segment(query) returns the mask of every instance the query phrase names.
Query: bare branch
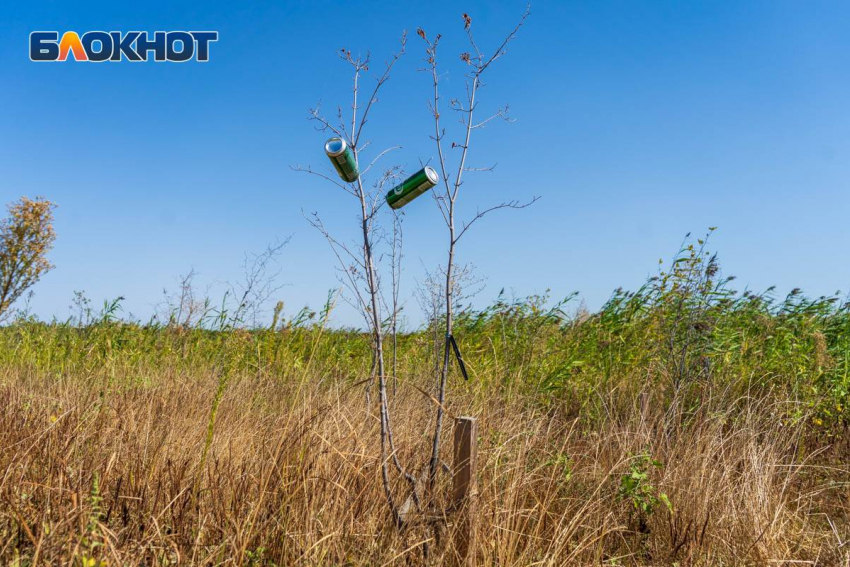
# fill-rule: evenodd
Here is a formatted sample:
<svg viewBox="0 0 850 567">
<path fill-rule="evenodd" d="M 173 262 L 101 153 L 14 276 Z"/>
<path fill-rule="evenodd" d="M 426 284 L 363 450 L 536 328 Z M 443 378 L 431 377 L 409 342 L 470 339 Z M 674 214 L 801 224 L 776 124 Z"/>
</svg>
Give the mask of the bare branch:
<svg viewBox="0 0 850 567">
<path fill-rule="evenodd" d="M 251 318 L 252 325 L 256 326 L 257 318 L 266 302 L 278 291 L 284 286 L 275 283 L 282 270 L 271 273 L 270 269 L 290 239 L 286 239 L 267 246 L 266 250 L 258 254 L 250 254 L 246 253 L 243 262 L 244 280 L 235 284 L 231 283 L 228 286 L 233 297 L 239 297 L 239 300 L 231 316 L 231 325 L 244 324 L 247 317 Z"/>
<path fill-rule="evenodd" d="M 320 125 L 314 128 L 318 131 L 325 131 L 330 130 L 339 137 L 345 139 L 349 138 L 344 131 L 344 126 L 342 126 L 342 131 L 334 126 L 320 114 L 320 105 L 317 105 L 317 108 L 307 110 L 310 115 L 308 119 L 312 121 L 316 121 L 320 123 Z"/>
<path fill-rule="evenodd" d="M 464 168 L 464 171 L 469 172 L 489 172 L 493 171 L 498 164 L 497 163 L 489 167 L 472 168 L 468 167 Z"/>
<path fill-rule="evenodd" d="M 345 273 L 347 281 L 342 281 L 355 297 L 358 301 L 357 309 L 366 317 L 368 323 L 368 305 L 361 293 L 359 287 L 356 282 L 358 275 L 357 270 L 351 268 L 353 267 L 344 261 L 340 252 L 341 249 L 357 263 L 359 263 L 355 255 L 350 252 L 346 247 L 333 238 L 325 227 L 321 219 L 318 214 L 314 212 L 311 218 L 304 215 L 305 219 L 325 237 L 338 261 L 341 272 Z"/>
<path fill-rule="evenodd" d="M 340 130 L 345 134 L 345 138 L 350 145 L 351 141 L 351 136 L 347 130 L 344 122 L 342 108 L 338 104 L 337 109 L 337 119 L 340 125 Z"/>
<path fill-rule="evenodd" d="M 519 22 L 511 32 L 506 37 L 502 43 L 492 56 L 482 65 L 476 70 L 476 75 L 480 76 L 493 62 L 502 56 L 507 52 L 507 46 L 516 36 L 518 32 L 530 14 L 531 8 L 530 4 L 528 4 L 524 13 Z"/>
<path fill-rule="evenodd" d="M 369 171 L 375 164 L 382 157 L 390 152 L 401 148 L 401 146 L 395 146 L 386 149 L 379 153 L 363 171 L 360 175 L 366 175 Z"/>
<path fill-rule="evenodd" d="M 471 226 L 486 215 L 491 212 L 502 209 L 524 209 L 539 200 L 540 196 L 535 196 L 530 201 L 521 204 L 517 201 L 504 202 L 486 209 L 478 212 L 469 222 L 464 223 L 462 228 L 458 235 L 455 237 L 454 242 L 457 243 L 460 239 Z"/>
<path fill-rule="evenodd" d="M 378 91 L 389 78 L 393 66 L 405 52 L 407 37 L 407 32 L 404 31 L 400 40 L 401 47 L 399 51 L 393 54 L 389 61 L 385 65 L 385 71 L 376 81 L 375 87 L 365 108 L 359 124 L 355 131 L 354 126 L 354 112 L 352 119 L 352 127 L 353 141 L 352 146 L 356 147 L 359 141 L 363 128 L 367 121 L 369 111 L 371 107 L 377 100 Z M 355 102 L 356 100 L 356 92 L 355 94 Z"/>
<path fill-rule="evenodd" d="M 444 186 L 446 198 L 445 200 L 432 189 L 432 192 L 448 227 L 451 226 L 451 210 L 452 206 L 450 186 L 445 157 L 442 146 L 442 140 L 445 135 L 445 129 L 440 127 L 439 96 L 439 83 L 437 67 L 437 47 L 442 36 L 438 35 L 433 42 L 427 40 L 425 32 L 419 28 L 418 33 L 427 44 L 426 53 L 426 61 L 429 65 L 432 77 L 433 93 L 433 98 L 429 105 L 435 124 L 435 133 L 432 137 L 436 142 L 438 153 L 438 161 L 440 168 L 440 175 Z"/>
<path fill-rule="evenodd" d="M 495 114 L 484 120 L 472 126 L 473 129 L 484 128 L 488 123 L 497 118 L 500 118 L 507 122 L 511 123 L 516 121 L 508 116 L 509 108 L 507 105 L 504 107 L 499 109 Z"/>
<path fill-rule="evenodd" d="M 294 171 L 301 172 L 314 175 L 330 182 L 342 189 L 353 196 L 357 196 L 355 192 L 349 187 L 326 175 L 320 172 L 313 170 L 310 166 L 304 167 L 296 165 L 297 166 L 289 166 Z"/>
<path fill-rule="evenodd" d="M 447 225 L 450 225 L 449 216 L 448 205 L 446 204 L 447 198 L 436 191 L 432 187 L 431 194 L 437 204 L 443 218 Z"/>
</svg>

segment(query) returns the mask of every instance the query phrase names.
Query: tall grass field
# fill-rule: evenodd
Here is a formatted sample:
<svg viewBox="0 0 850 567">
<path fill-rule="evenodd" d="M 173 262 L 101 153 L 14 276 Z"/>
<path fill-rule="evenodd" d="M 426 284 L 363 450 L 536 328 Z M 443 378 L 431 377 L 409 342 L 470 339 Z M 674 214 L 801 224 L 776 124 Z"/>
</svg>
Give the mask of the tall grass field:
<svg viewBox="0 0 850 567">
<path fill-rule="evenodd" d="M 636 291 L 617 290 L 596 313 L 581 308 L 574 298 L 499 298 L 485 309 L 465 309 L 453 330 L 470 371 L 467 382 L 453 366 L 446 406 L 448 416 L 478 417 L 478 485 L 474 548 L 476 566 L 630 565 L 797 565 L 850 566 L 850 311 L 844 296 L 809 298 L 802 294 L 740 293 L 699 245 L 684 248 L 674 262 Z M 0 565 L 158 566 L 175 565 L 442 565 L 451 555 L 448 539 L 436 542 L 427 517 L 415 518 L 400 531 L 391 519 L 381 485 L 378 406 L 365 401 L 372 365 L 369 335 L 328 325 L 331 303 L 321 312 L 290 319 L 278 316 L 265 328 L 228 328 L 206 318 L 193 325 L 129 322 L 116 317 L 117 303 L 85 318 L 47 323 L 22 316 L 0 332 Z M 442 343 L 438 320 L 389 340 L 388 360 L 394 359 L 388 389 L 398 459 L 416 476 L 427 467 L 434 413 L 435 367 Z M 451 420 L 442 447 L 436 497 L 448 506 L 451 489 Z M 391 487 L 400 501 L 408 491 L 408 480 L 394 474 Z"/>
</svg>

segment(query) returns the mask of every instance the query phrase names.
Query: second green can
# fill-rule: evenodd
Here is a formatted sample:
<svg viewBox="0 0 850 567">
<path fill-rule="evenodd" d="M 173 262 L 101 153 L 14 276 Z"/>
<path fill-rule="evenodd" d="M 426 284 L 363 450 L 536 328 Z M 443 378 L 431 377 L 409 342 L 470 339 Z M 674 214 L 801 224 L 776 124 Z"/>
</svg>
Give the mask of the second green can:
<svg viewBox="0 0 850 567">
<path fill-rule="evenodd" d="M 439 181 L 439 177 L 435 169 L 429 166 L 425 167 L 412 175 L 403 182 L 388 192 L 386 199 L 391 208 L 398 209 L 435 186 Z"/>
</svg>

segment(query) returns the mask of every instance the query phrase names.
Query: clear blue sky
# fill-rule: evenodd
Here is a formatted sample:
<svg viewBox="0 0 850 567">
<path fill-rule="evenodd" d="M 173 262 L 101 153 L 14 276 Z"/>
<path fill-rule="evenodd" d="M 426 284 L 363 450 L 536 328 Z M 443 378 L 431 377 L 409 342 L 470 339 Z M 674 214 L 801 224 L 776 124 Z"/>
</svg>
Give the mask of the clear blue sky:
<svg viewBox="0 0 850 567">
<path fill-rule="evenodd" d="M 460 262 L 474 262 L 487 284 L 478 301 L 487 303 L 503 286 L 521 296 L 551 288 L 555 297 L 578 291 L 594 309 L 618 286 L 634 289 L 674 252 L 685 233 L 720 227 L 713 241 L 725 273 L 737 275 L 739 287 L 762 289 L 775 283 L 782 293 L 797 285 L 813 296 L 850 288 L 850 35 L 848 2 L 769 2 L 535 2 L 526 28 L 486 81 L 481 110 L 510 102 L 515 124 L 495 124 L 474 141 L 472 166 L 500 163 L 495 173 L 468 179 L 460 208 L 468 215 L 477 205 L 540 194 L 542 200 L 529 210 L 491 215 L 461 243 Z M 96 302 L 123 294 L 126 311 L 145 318 L 177 275 L 195 267 L 203 284 L 237 278 L 243 252 L 259 250 L 276 238 L 293 237 L 282 258 L 282 296 L 290 313 L 305 303 L 318 307 L 335 283 L 334 260 L 323 238 L 305 222 L 301 211 L 319 211 L 337 234 L 355 236 L 355 212 L 342 194 L 288 168 L 296 163 L 328 167 L 321 148 L 325 138 L 306 121 L 306 109 L 320 100 L 329 106 L 348 101 L 349 75 L 334 53 L 340 46 L 385 58 L 403 29 L 443 33 L 447 96 L 461 96 L 463 66 L 456 56 L 465 49 L 461 13 L 469 12 L 481 44 L 490 49 L 524 11 L 522 2 L 97 2 L 2 2 L 0 19 L 0 201 L 41 194 L 57 202 L 55 269 L 37 285 L 33 308 L 41 317 L 66 317 L 74 290 L 85 290 Z M 28 33 L 34 30 L 185 30 L 219 30 L 209 63 L 159 64 L 32 63 L 27 58 Z M 394 162 L 410 168 L 434 155 L 427 107 L 429 79 L 421 72 L 422 44 L 415 34 L 369 125 L 374 148 L 402 144 Z M 422 198 L 406 208 L 406 295 L 410 295 L 424 268 L 441 262 L 444 231 L 434 203 Z M 357 323 L 350 310 L 339 310 L 337 324 Z M 413 300 L 408 314 L 415 320 L 419 312 Z"/>
</svg>

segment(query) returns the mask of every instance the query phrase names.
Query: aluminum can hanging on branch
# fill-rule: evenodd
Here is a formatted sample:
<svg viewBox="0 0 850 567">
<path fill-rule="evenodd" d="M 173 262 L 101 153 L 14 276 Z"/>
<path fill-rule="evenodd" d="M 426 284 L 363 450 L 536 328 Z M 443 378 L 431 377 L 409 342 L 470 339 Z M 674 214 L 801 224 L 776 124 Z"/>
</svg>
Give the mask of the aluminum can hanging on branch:
<svg viewBox="0 0 850 567">
<path fill-rule="evenodd" d="M 325 145 L 325 151 L 331 162 L 342 180 L 350 183 L 356 181 L 359 175 L 358 167 L 353 152 L 347 143 L 342 139 L 338 137 L 333 137 L 328 140 Z"/>
<path fill-rule="evenodd" d="M 429 166 L 426 166 L 409 177 L 403 182 L 388 192 L 386 199 L 391 208 L 398 209 L 435 186 L 439 181 L 439 177 L 435 169 Z"/>
</svg>

